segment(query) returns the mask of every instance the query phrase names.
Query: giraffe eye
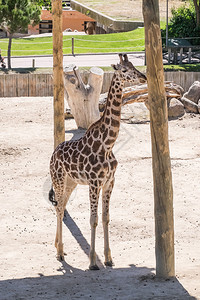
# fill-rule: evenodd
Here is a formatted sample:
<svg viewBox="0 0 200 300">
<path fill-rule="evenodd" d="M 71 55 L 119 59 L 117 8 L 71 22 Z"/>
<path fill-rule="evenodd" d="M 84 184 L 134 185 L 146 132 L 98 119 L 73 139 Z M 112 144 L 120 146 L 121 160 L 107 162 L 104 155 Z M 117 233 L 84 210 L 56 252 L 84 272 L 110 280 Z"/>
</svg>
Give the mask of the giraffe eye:
<svg viewBox="0 0 200 300">
<path fill-rule="evenodd" d="M 127 71 L 124 67 L 122 70 L 123 74 L 124 73 Z"/>
</svg>

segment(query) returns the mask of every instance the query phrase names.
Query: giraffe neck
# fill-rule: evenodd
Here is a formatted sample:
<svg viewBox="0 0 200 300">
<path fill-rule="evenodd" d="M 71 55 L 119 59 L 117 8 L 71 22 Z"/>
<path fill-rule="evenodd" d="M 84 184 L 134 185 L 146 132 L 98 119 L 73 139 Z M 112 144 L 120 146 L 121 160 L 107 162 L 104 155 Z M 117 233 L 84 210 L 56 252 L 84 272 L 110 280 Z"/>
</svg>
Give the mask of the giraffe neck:
<svg viewBox="0 0 200 300">
<path fill-rule="evenodd" d="M 121 116 L 122 96 L 123 83 L 120 78 L 118 74 L 114 73 L 114 74 L 109 91 L 105 110 L 101 120 L 101 124 L 100 129 L 102 132 L 102 143 L 107 151 L 111 150 L 118 136 L 120 125 Z"/>
</svg>

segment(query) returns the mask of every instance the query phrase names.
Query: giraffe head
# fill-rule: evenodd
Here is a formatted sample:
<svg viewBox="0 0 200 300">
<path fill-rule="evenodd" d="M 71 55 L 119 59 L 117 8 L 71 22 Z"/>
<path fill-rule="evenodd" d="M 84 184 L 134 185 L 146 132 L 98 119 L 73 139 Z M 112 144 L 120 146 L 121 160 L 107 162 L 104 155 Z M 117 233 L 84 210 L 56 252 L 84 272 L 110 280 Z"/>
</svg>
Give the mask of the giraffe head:
<svg viewBox="0 0 200 300">
<path fill-rule="evenodd" d="M 145 83 L 147 80 L 146 76 L 135 68 L 132 63 L 128 60 L 128 58 L 127 54 L 119 54 L 120 62 L 120 63 L 116 65 L 112 65 L 112 66 L 120 76 L 122 81 L 132 82 L 137 83 Z"/>
</svg>

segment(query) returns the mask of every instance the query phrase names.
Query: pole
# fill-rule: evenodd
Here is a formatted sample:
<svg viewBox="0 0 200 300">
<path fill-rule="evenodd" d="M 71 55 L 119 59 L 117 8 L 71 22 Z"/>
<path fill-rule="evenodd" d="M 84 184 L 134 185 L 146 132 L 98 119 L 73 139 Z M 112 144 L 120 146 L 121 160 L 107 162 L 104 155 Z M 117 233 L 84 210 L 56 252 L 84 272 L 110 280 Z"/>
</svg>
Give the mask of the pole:
<svg viewBox="0 0 200 300">
<path fill-rule="evenodd" d="M 166 49 L 168 46 L 168 0 L 166 0 Z"/>
<path fill-rule="evenodd" d="M 54 147 L 56 148 L 58 144 L 59 144 L 65 140 L 64 107 L 64 94 L 63 71 L 63 46 L 62 23 L 62 0 L 52 0 L 52 5 L 53 27 L 53 82 L 54 86 L 53 90 L 54 102 Z"/>
<path fill-rule="evenodd" d="M 151 141 L 152 145 L 152 161 L 154 188 L 154 204 L 155 226 L 155 241 L 156 263 L 156 274 L 158 277 L 167 278 L 175 276 L 174 257 L 174 231 L 173 208 L 173 194 L 170 156 L 169 152 L 168 129 L 168 119 L 167 104 L 164 86 L 164 76 L 162 56 L 162 44 L 160 31 L 159 10 L 159 0 L 143 0 L 143 11 L 145 30 L 145 42 L 147 65 L 148 93 L 149 96 L 150 110 Z"/>
<path fill-rule="evenodd" d="M 75 56 L 74 51 L 74 37 L 72 37 L 72 55 Z"/>
<path fill-rule="evenodd" d="M 32 62 L 32 68 L 35 68 L 35 59 L 33 59 Z"/>
</svg>

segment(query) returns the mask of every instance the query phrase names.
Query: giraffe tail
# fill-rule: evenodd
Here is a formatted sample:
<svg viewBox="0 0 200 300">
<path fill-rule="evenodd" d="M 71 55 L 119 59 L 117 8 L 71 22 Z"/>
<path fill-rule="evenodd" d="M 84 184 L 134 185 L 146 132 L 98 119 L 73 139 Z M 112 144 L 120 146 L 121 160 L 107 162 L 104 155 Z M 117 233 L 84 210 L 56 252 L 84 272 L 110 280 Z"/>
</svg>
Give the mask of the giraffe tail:
<svg viewBox="0 0 200 300">
<path fill-rule="evenodd" d="M 52 186 L 49 192 L 49 200 L 52 204 L 53 206 L 57 206 L 58 203 L 57 202 L 55 199 L 55 193 L 53 189 L 53 188 Z"/>
</svg>

